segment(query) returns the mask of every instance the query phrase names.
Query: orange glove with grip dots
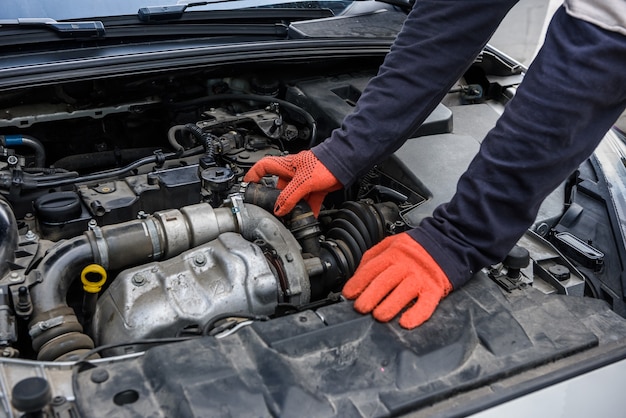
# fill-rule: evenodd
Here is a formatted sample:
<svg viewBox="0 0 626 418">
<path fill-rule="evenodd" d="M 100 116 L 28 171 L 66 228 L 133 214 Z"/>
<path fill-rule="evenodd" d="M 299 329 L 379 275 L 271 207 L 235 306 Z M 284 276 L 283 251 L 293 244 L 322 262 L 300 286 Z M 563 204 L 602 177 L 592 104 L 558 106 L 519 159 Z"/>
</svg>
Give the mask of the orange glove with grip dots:
<svg viewBox="0 0 626 418">
<path fill-rule="evenodd" d="M 388 322 L 414 301 L 416 302 L 400 316 L 399 325 L 410 330 L 420 325 L 431 317 L 439 303 L 453 288 L 446 275 L 436 262 L 423 247 L 406 233 L 402 233 L 386 238 L 365 253 L 360 264 L 352 278 L 345 285 L 342 292 L 347 299 L 355 299 L 354 309 L 363 314 L 372 312 L 373 317 L 382 322 Z"/>
<path fill-rule="evenodd" d="M 301 199 L 306 200 L 316 217 L 318 216 L 325 196 L 330 192 L 341 189 L 342 185 L 311 151 L 307 150 L 296 154 L 283 157 L 266 157 L 257 162 L 244 177 L 245 182 L 259 182 L 265 175 L 275 175 L 279 176 L 278 188 L 283 189 L 276 202 L 274 212 L 277 216 L 284 216 L 290 212 Z"/>
</svg>

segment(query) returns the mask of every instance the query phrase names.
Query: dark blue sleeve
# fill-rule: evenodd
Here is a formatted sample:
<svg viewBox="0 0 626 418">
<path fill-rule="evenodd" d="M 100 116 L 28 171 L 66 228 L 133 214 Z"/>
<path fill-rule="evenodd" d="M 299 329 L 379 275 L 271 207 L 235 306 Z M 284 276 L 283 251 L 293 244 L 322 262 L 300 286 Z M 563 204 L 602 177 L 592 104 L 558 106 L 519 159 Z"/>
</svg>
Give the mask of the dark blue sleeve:
<svg viewBox="0 0 626 418">
<path fill-rule="evenodd" d="M 501 261 L 535 219 L 540 205 L 547 195 L 573 172 L 593 151 L 626 106 L 626 36 L 604 30 L 594 25 L 571 17 L 561 7 L 554 16 L 543 47 L 529 69 L 513 100 L 509 103 L 495 127 L 488 133 L 477 155 L 459 181 L 456 193 L 449 203 L 438 207 L 431 218 L 427 218 L 409 234 L 423 245 L 445 271 L 455 288 L 463 284 L 480 268 Z"/>
<path fill-rule="evenodd" d="M 449 89 L 455 84 L 480 52 L 508 11 L 519 0 L 418 0 L 380 68 L 377 76 L 372 79 L 362 94 L 353 113 L 346 117 L 341 127 L 332 132 L 331 137 L 312 149 L 314 153 L 344 186 L 348 186 L 357 178 L 399 148 L 440 102 Z"/>
</svg>

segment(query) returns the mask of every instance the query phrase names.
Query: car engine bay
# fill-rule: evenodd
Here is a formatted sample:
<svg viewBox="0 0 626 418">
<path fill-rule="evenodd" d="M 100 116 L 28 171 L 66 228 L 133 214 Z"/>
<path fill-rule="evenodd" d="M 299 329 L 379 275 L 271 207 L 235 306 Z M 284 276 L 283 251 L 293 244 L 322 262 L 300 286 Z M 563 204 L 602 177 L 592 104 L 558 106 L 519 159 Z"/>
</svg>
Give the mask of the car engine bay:
<svg viewBox="0 0 626 418">
<path fill-rule="evenodd" d="M 468 315 L 445 332 L 437 328 L 446 341 L 424 343 L 418 335 L 389 329 L 351 311 L 351 305 L 341 297 L 341 287 L 353 274 L 364 252 L 385 237 L 414 227 L 438 205 L 450 198 L 456 181 L 522 77 L 521 70 L 487 49 L 401 151 L 373 168 L 351 187 L 329 194 L 317 219 L 303 200 L 283 219 L 271 213 L 279 191 L 276 178 L 266 177 L 261 184 L 244 183 L 243 176 L 261 157 L 292 154 L 310 148 L 327 137 L 352 109 L 376 68 L 377 61 L 369 62 L 370 71 L 341 60 L 333 71 L 308 64 L 273 71 L 262 66 L 251 72 L 234 67 L 77 81 L 10 91 L 0 95 L 0 353 L 5 359 L 46 368 L 53 362 L 70 365 L 87 359 L 112 365 L 107 373 L 121 375 L 125 366 L 115 360 L 129 358 L 142 368 L 142 379 L 161 373 L 164 381 L 175 373 L 176 363 L 147 371 L 136 363 L 151 358 L 162 366 L 173 353 L 169 342 L 182 341 L 192 351 L 236 352 L 226 338 L 251 325 L 239 342 L 259 355 L 267 346 L 291 360 L 336 343 L 331 354 L 320 363 L 365 366 L 354 354 L 360 341 L 395 336 L 404 344 L 420 347 L 422 358 L 452 358 L 450 366 L 422 370 L 416 379 L 401 371 L 417 367 L 417 357 L 403 346 L 395 355 L 400 380 L 381 379 L 385 385 L 396 385 L 401 393 L 377 400 L 389 411 L 401 411 L 408 398 L 430 383 L 438 399 L 461 386 L 455 378 L 474 382 L 498 378 L 514 369 L 532 367 L 626 335 L 618 301 L 611 312 L 600 299 L 613 291 L 588 278 L 590 272 L 602 273 L 605 254 L 575 235 L 573 224 L 558 223 L 573 203 L 560 201 L 523 239 L 506 260 L 479 273 L 466 290 L 455 292 L 441 309 L 444 317 Z M 76 376 L 75 396 L 109 392 L 117 407 L 138 401 L 164 405 L 136 388 L 123 391 L 113 377 L 108 388 L 98 386 L 94 371 L 90 377 Z M 586 301 L 577 314 L 543 328 L 544 319 L 574 311 L 573 302 L 553 303 L 550 298 L 558 294 Z M 338 383 L 326 387 L 338 399 L 345 394 L 360 411 L 368 411 L 367 390 L 357 399 Z M 524 317 L 529 306 L 547 309 L 538 324 Z M 598 332 L 564 337 L 582 322 Z M 582 181 L 578 177 L 565 186 L 567 200 Z M 188 410 L 166 411 L 163 416 L 196 416 Z M 480 311 L 482 298 L 495 301 L 493 310 Z M 352 410 L 339 400 L 332 408 L 333 413 Z M 322 375 L 311 383 L 323 385 L 337 376 Z M 486 128 L 478 125 L 474 112 L 484 112 Z M 451 378 L 440 387 L 431 383 L 445 375 Z M 497 360 L 486 358 L 485 349 L 474 350 L 481 343 Z M 136 360 L 149 346 L 152 357 Z M 436 332 L 425 325 L 423 334 L 432 337 Z M 290 375 L 285 384 L 303 379 Z M 280 408 L 267 403 L 272 414 Z M 317 408 L 317 400 L 304 399 Z M 215 363 L 228 364 L 221 356 Z"/>
<path fill-rule="evenodd" d="M 131 82 L 125 86 L 101 85 L 97 82 L 55 87 L 49 102 L 5 107 L 1 130 L 15 132 L 2 135 L 2 167 L 0 171 L 5 234 L 3 243 L 2 284 L 4 297 L 2 345 L 7 356 L 33 356 L 46 362 L 76 359 L 77 355 L 98 346 L 152 338 L 210 333 L 216 317 L 241 314 L 268 317 L 315 303 L 336 303 L 343 283 L 352 275 L 364 251 L 387 235 L 407 228 L 400 213 L 424 200 L 413 184 L 403 185 L 376 168 L 355 188 L 332 196 L 318 220 L 304 201 L 281 221 L 271 213 L 278 193 L 274 179 L 268 178 L 266 184 L 246 184 L 241 180 L 247 169 L 264 156 L 294 153 L 308 148 L 319 139 L 318 122 L 297 100 L 313 102 L 301 89 L 319 89 L 327 80 L 288 85 L 272 78 L 245 77 L 196 81 L 207 86 L 209 96 L 174 102 L 163 96 L 129 100 L 148 85 L 154 91 L 184 88 L 182 77 Z M 94 106 L 94 94 L 105 102 L 117 90 L 127 92 L 128 100 Z M 352 81 L 364 83 L 370 75 L 359 74 Z M 349 99 L 338 93 L 338 101 L 350 108 Z M 276 97 L 282 89 L 287 99 Z"/>
</svg>

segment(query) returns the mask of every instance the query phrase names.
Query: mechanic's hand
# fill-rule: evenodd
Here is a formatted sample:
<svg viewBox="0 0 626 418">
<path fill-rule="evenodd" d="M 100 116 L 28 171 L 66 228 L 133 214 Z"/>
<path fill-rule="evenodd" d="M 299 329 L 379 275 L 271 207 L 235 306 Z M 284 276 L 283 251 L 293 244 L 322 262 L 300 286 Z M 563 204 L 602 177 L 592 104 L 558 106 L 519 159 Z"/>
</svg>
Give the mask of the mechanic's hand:
<svg viewBox="0 0 626 418">
<path fill-rule="evenodd" d="M 283 157 L 266 157 L 257 162 L 248 172 L 243 179 L 247 182 L 259 182 L 265 175 L 275 175 L 279 176 L 278 188 L 283 189 L 276 202 L 274 212 L 277 216 L 283 216 L 289 213 L 301 199 L 306 200 L 317 218 L 324 199 L 328 193 L 339 189 L 343 186 L 335 177 L 317 158 L 311 151 L 307 150 L 294 155 L 290 155 Z"/>
<path fill-rule="evenodd" d="M 425 249 L 405 232 L 386 238 L 365 253 L 360 264 L 352 278 L 344 286 L 342 293 L 347 299 L 355 299 L 354 308 L 361 313 L 371 313 L 380 322 L 388 322 L 404 308 L 416 300 L 400 317 L 399 323 L 402 327 L 411 329 L 420 325 L 431 317 L 440 301 L 452 290 L 452 286 L 444 272 Z"/>
</svg>

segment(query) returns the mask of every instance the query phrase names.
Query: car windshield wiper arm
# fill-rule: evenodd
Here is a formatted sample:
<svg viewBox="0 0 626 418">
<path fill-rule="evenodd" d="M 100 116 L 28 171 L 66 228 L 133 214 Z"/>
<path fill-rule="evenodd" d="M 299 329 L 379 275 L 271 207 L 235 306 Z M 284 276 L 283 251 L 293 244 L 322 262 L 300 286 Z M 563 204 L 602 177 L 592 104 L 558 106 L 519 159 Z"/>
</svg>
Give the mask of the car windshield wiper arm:
<svg viewBox="0 0 626 418">
<path fill-rule="evenodd" d="M 106 32 L 102 21 L 69 21 L 59 22 L 50 18 L 19 18 L 17 19 L 0 19 L 0 27 L 21 27 L 28 28 L 32 27 L 48 29 L 56 33 L 61 37 L 78 38 L 103 38 Z"/>
<path fill-rule="evenodd" d="M 227 2 L 235 2 L 240 0 L 211 0 L 207 1 L 202 1 L 186 3 L 179 3 L 171 5 L 155 6 L 149 6 L 140 8 L 137 15 L 138 19 L 143 22 L 155 22 L 181 19 L 183 16 L 187 8 Z M 412 9 L 415 0 L 376 0 L 378 1 L 402 8 L 408 12 Z M 357 1 L 370 1 L 368 0 L 354 0 Z"/>
<path fill-rule="evenodd" d="M 166 20 L 180 19 L 183 15 L 187 8 L 192 7 L 209 5 L 210 4 L 228 2 L 237 0 L 215 0 L 211 1 L 204 1 L 161 6 L 153 6 L 143 7 L 138 10 L 138 19 L 143 22 L 159 21 Z"/>
</svg>

